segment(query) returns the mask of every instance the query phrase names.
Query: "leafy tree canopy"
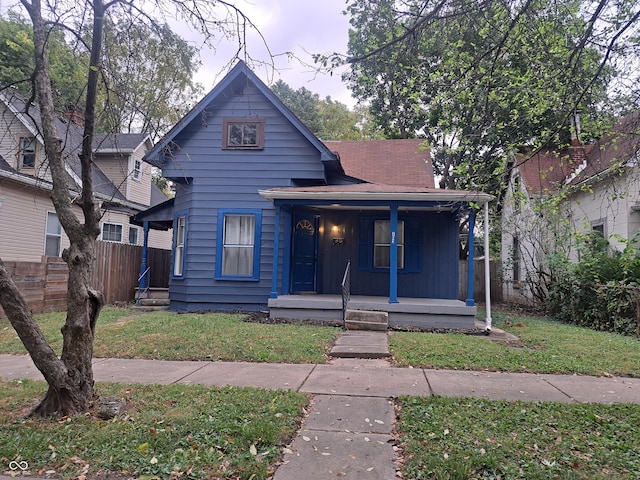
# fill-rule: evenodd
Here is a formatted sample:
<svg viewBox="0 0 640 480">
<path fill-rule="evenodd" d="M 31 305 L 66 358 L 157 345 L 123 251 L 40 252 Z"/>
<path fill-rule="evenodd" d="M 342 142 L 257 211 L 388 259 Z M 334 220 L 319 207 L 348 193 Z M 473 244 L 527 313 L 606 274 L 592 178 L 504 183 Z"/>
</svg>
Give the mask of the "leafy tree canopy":
<svg viewBox="0 0 640 480">
<path fill-rule="evenodd" d="M 583 112 L 583 140 L 598 136 L 610 124 L 612 81 L 632 72 L 611 60 L 624 58 L 636 60 L 631 32 L 638 17 L 637 3 L 624 0 L 613 5 L 604 0 L 598 6 L 578 0 L 513 2 L 450 0 L 435 2 L 428 0 L 353 0 L 347 8 L 351 23 L 348 60 L 353 65 L 346 78 L 356 98 L 370 104 L 372 113 L 387 135 L 410 137 L 420 133 L 425 135 L 434 155 L 434 166 L 443 186 L 451 188 L 476 188 L 500 195 L 504 186 L 500 182 L 506 158 L 514 149 L 524 146 L 532 148 L 548 143 L 567 143 L 570 139 L 570 121 L 576 109 Z M 334 57 L 324 60 L 325 64 L 342 60 Z"/>
<path fill-rule="evenodd" d="M 343 103 L 333 100 L 328 95 L 325 99 L 303 87 L 295 90 L 282 80 L 278 80 L 271 88 L 283 102 L 315 135 L 324 140 L 357 140 L 383 138 L 379 129 L 375 126 L 367 109 L 360 107 L 352 111 Z"/>
</svg>

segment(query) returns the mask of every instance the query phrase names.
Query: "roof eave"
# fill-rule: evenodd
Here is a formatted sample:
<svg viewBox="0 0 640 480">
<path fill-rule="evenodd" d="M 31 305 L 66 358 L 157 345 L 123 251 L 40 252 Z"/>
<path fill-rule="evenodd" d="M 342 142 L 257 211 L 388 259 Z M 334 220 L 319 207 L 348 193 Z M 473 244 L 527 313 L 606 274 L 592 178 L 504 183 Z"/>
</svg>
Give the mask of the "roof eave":
<svg viewBox="0 0 640 480">
<path fill-rule="evenodd" d="M 487 203 L 495 198 L 491 195 L 479 192 L 449 192 L 443 191 L 442 193 L 428 192 L 421 193 L 415 192 L 405 192 L 401 193 L 395 192 L 311 192 L 272 190 L 259 190 L 258 193 L 264 198 L 272 202 L 276 200 L 334 200 L 341 201 L 345 200 L 354 201 L 435 201 L 472 202 L 482 204 Z"/>
</svg>

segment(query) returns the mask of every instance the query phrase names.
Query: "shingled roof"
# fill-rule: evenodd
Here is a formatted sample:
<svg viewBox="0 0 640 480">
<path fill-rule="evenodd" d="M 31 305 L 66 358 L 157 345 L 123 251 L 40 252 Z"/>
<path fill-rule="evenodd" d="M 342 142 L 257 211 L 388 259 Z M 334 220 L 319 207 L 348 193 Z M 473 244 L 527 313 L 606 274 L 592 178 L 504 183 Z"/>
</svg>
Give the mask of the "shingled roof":
<svg viewBox="0 0 640 480">
<path fill-rule="evenodd" d="M 424 140 L 418 139 L 398 139 L 394 140 L 344 141 L 324 141 L 325 145 L 332 151 L 337 153 L 345 173 L 350 176 L 372 183 L 391 185 L 401 185 L 428 188 L 435 188 L 432 164 L 429 149 L 424 146 Z"/>
</svg>

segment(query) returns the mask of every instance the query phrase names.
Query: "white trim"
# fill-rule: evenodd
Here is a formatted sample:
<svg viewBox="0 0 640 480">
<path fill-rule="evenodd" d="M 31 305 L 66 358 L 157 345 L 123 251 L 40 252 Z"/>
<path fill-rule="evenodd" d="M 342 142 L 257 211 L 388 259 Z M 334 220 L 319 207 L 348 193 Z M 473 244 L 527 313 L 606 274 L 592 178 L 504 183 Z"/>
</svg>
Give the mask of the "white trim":
<svg viewBox="0 0 640 480">
<path fill-rule="evenodd" d="M 103 221 L 105 222 L 101 222 L 101 233 L 100 237 L 101 241 L 107 242 L 120 243 L 125 243 L 124 240 L 124 224 L 115 222 Z M 120 234 L 120 240 L 105 240 L 104 235 L 104 226 L 107 225 L 111 225 L 120 226 L 121 229 Z"/>
<path fill-rule="evenodd" d="M 454 202 L 459 201 L 474 202 L 485 204 L 492 200 L 494 197 L 488 194 L 477 192 L 426 192 L 422 193 L 418 192 L 373 192 L 325 191 L 319 192 L 297 191 L 269 190 L 259 190 L 258 193 L 265 198 L 271 201 L 278 199 L 285 200 L 348 200 L 362 201 L 371 200 L 396 201 L 449 201 Z"/>
</svg>

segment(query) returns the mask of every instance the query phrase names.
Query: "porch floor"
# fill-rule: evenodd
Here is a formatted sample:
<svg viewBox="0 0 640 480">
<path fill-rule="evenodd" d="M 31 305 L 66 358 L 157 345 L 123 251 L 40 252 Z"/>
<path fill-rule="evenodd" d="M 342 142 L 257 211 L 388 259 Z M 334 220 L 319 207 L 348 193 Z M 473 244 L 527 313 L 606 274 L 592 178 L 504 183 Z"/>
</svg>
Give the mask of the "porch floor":
<svg viewBox="0 0 640 480">
<path fill-rule="evenodd" d="M 389 303 L 388 297 L 366 296 L 351 296 L 348 306 L 349 310 L 388 311 L 389 327 L 410 327 L 460 329 L 475 329 L 476 306 L 470 307 L 460 300 L 416 298 L 399 298 L 397 303 Z M 297 320 L 317 320 L 331 322 L 342 322 L 342 300 L 341 295 L 307 294 L 299 295 L 283 295 L 276 298 L 270 298 L 268 302 L 270 317 Z"/>
</svg>

